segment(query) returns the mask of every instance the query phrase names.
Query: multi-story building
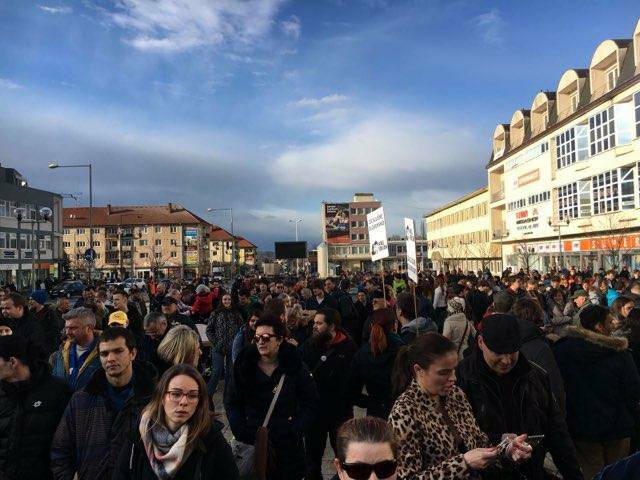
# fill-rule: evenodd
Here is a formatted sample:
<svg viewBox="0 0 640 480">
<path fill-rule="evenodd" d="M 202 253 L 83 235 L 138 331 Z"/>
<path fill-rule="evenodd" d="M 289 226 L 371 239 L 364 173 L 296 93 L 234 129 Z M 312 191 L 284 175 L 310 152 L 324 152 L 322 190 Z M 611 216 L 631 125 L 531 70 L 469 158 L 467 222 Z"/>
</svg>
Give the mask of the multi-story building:
<svg viewBox="0 0 640 480">
<path fill-rule="evenodd" d="M 94 266 L 96 276 L 115 278 L 124 278 L 128 276 L 147 277 L 151 275 L 189 278 L 210 272 L 208 231 L 212 225 L 179 204 L 170 203 L 166 205 L 142 206 L 113 206 L 93 207 L 93 245 L 96 255 Z M 87 272 L 86 251 L 89 247 L 89 207 L 64 208 L 64 247 L 73 271 L 83 277 Z"/>
<path fill-rule="evenodd" d="M 393 271 L 397 271 L 405 274 L 407 270 L 406 253 L 406 239 L 398 236 L 392 236 L 388 239 L 389 257 L 383 259 L 385 270 Z M 428 243 L 426 239 L 416 236 L 415 240 L 416 248 L 416 257 L 418 270 L 421 271 L 428 267 Z"/>
<path fill-rule="evenodd" d="M 540 91 L 533 99 L 530 108 L 515 110 L 509 124 L 499 124 L 494 130 L 492 156 L 487 166 L 491 238 L 502 244 L 505 266 L 546 270 L 555 267 L 569 266 L 603 268 L 626 264 L 636 269 L 640 263 L 640 20 L 630 39 L 606 40 L 597 46 L 586 68 L 570 68 L 561 75 L 555 91 Z"/>
<path fill-rule="evenodd" d="M 376 200 L 372 193 L 355 193 L 352 202 L 337 203 L 333 202 L 322 202 L 321 211 L 321 216 L 323 228 L 323 241 L 327 247 L 328 260 L 329 266 L 339 266 L 344 270 L 370 270 L 372 266 L 369 244 L 367 222 L 366 215 L 381 207 L 382 203 Z"/>
<path fill-rule="evenodd" d="M 500 272 L 502 268 L 500 250 L 500 246 L 492 241 L 490 231 L 489 196 L 487 187 L 482 187 L 429 213 L 424 216 L 427 228 L 429 250 L 428 255 L 434 269 L 441 271 L 451 271 L 461 269 L 465 272 L 483 270 L 488 269 L 493 272 Z"/>
<path fill-rule="evenodd" d="M 209 259 L 213 274 L 230 272 L 233 262 L 234 247 L 235 251 L 236 265 L 239 269 L 243 269 L 244 267 L 251 268 L 255 265 L 257 247 L 252 243 L 243 237 L 239 236 L 234 236 L 226 230 L 216 225 L 211 225 L 208 231 L 209 239 Z"/>
<path fill-rule="evenodd" d="M 58 278 L 62 254 L 61 242 L 62 220 L 62 197 L 54 193 L 29 187 L 26 179 L 15 169 L 0 166 L 0 284 L 16 284 L 20 289 L 29 287 L 35 280 L 42 280 L 48 276 Z"/>
</svg>

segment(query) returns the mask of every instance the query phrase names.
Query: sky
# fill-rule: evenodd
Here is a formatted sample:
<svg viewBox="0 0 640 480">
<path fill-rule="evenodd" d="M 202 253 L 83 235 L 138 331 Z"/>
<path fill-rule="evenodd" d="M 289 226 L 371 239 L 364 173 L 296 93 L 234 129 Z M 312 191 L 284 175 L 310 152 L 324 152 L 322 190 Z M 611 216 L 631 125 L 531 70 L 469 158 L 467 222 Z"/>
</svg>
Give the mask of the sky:
<svg viewBox="0 0 640 480">
<path fill-rule="evenodd" d="M 640 13 L 639 1 L 565 0 L 561 1 L 381 0 L 0 0 L 0 164 L 18 169 L 34 188 L 79 195 L 80 205 L 88 204 L 88 181 L 83 169 L 49 170 L 48 163 L 93 163 L 94 205 L 179 203 L 211 222 L 229 228 L 228 213 L 207 213 L 207 208 L 233 208 L 236 234 L 246 236 L 264 250 L 273 250 L 273 241 L 294 239 L 294 219 L 301 218 L 299 237 L 314 249 L 321 237 L 321 201 L 350 201 L 354 192 L 371 192 L 384 203 L 389 235 L 401 231 L 403 217 L 415 218 L 486 183 L 486 165 L 490 154 L 492 133 L 497 123 L 508 123 L 515 109 L 528 108 L 539 90 L 553 90 L 566 68 L 586 68 L 597 45 L 607 38 L 630 38 Z"/>
</svg>

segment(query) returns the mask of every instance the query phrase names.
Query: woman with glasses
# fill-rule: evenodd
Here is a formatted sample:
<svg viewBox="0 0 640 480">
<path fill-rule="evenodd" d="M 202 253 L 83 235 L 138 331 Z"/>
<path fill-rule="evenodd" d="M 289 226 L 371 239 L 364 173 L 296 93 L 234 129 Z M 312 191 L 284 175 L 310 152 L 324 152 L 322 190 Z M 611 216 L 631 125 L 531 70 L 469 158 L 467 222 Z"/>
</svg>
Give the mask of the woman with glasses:
<svg viewBox="0 0 640 480">
<path fill-rule="evenodd" d="M 392 429 L 384 420 L 374 417 L 365 417 L 348 420 L 338 429 L 337 438 L 336 458 L 334 462 L 338 474 L 332 480 L 368 480 L 372 479 L 385 480 L 396 480 L 397 460 L 397 446 Z"/>
<path fill-rule="evenodd" d="M 273 459 L 267 470 L 267 479 L 298 480 L 305 476 L 305 455 L 303 437 L 316 416 L 318 405 L 318 395 L 312 376 L 302 361 L 295 347 L 286 341 L 286 327 L 279 317 L 266 312 L 255 324 L 255 343 L 247 346 L 241 351 L 234 365 L 233 377 L 225 392 L 225 408 L 231 429 L 237 442 L 254 445 L 256 438 L 256 431 L 263 423 L 282 377 L 283 383 L 267 428 L 271 449 L 269 457 Z"/>
<path fill-rule="evenodd" d="M 150 402 L 142 412 L 139 428 L 139 434 L 135 441 L 129 440 L 120 453 L 112 480 L 178 480 L 237 479 L 239 475 L 231 449 L 221 432 L 223 426 L 221 422 L 215 420 L 209 406 L 206 385 L 202 377 L 191 365 L 175 365 L 165 372 L 157 386 Z"/>
</svg>

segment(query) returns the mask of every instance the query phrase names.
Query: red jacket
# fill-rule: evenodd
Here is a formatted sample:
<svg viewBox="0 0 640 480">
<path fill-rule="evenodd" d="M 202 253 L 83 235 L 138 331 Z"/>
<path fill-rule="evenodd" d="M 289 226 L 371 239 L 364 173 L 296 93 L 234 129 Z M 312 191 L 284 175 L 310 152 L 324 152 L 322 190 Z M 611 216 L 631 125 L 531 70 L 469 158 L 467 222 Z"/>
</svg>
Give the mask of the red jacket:
<svg viewBox="0 0 640 480">
<path fill-rule="evenodd" d="M 212 292 L 206 293 L 202 292 L 202 293 L 197 294 L 194 302 L 191 308 L 193 314 L 194 313 L 204 315 L 209 315 L 213 309 L 213 304 L 214 296 Z"/>
</svg>

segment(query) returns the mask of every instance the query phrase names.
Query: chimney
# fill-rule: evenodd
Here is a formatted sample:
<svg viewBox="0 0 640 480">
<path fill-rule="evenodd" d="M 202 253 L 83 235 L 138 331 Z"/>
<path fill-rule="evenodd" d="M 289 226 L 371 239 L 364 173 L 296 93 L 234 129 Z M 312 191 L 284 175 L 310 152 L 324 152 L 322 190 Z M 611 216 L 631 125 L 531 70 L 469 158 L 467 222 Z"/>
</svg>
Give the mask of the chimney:
<svg viewBox="0 0 640 480">
<path fill-rule="evenodd" d="M 112 208 L 111 204 L 107 204 L 107 214 L 110 215 L 112 214 Z"/>
<path fill-rule="evenodd" d="M 173 213 L 173 204 L 174 203 L 170 202 L 168 204 L 169 213 Z"/>
</svg>

